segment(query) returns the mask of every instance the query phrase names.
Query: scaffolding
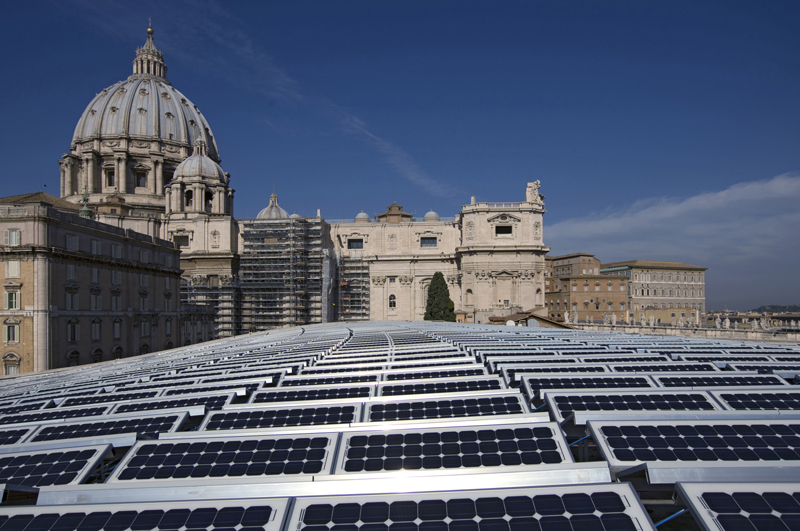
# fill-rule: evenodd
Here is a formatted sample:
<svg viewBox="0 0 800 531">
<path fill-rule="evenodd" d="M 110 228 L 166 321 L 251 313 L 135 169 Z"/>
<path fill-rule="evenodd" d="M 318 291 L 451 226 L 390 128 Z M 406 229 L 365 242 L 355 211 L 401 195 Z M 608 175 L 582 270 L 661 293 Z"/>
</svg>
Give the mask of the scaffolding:
<svg viewBox="0 0 800 531">
<path fill-rule="evenodd" d="M 273 220 L 256 219 L 241 221 L 241 234 L 243 245 L 241 252 L 239 273 L 241 297 L 242 332 L 262 330 L 313 323 L 327 322 L 326 294 L 331 280 L 324 275 L 324 263 L 328 255 L 326 251 L 330 241 L 327 226 L 321 218 L 290 218 Z"/>
<path fill-rule="evenodd" d="M 192 307 L 196 309 L 206 307 L 206 313 L 213 314 L 213 330 L 209 331 L 208 336 L 199 333 L 200 337 L 209 337 L 213 339 L 227 337 L 231 337 L 239 333 L 240 323 L 240 299 L 237 278 L 224 275 L 221 280 L 219 275 L 194 275 L 181 277 L 181 304 L 182 308 Z"/>
<path fill-rule="evenodd" d="M 346 250 L 339 258 L 338 268 L 339 272 L 338 291 L 338 306 L 337 318 L 341 321 L 368 321 L 370 317 L 369 299 L 370 287 L 369 265 L 360 252 L 350 250 Z"/>
</svg>

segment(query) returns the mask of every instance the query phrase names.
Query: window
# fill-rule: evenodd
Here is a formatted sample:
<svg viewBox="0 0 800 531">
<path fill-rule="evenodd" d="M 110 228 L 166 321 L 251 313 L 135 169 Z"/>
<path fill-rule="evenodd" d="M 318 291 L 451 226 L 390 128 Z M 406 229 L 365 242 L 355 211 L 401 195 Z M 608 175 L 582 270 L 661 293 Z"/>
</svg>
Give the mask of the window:
<svg viewBox="0 0 800 531">
<path fill-rule="evenodd" d="M 9 310 L 20 310 L 20 293 L 17 291 L 9 291 L 4 293 L 4 309 Z"/>
<path fill-rule="evenodd" d="M 189 237 L 185 235 L 181 236 L 173 236 L 173 241 L 175 245 L 179 248 L 186 247 L 188 247 L 189 243 Z"/>
<path fill-rule="evenodd" d="M 391 283 L 395 283 L 396 281 L 396 277 L 389 277 L 389 282 Z"/>
<path fill-rule="evenodd" d="M 67 341 L 78 341 L 80 338 L 80 332 L 79 323 L 68 323 L 67 328 Z"/>
<path fill-rule="evenodd" d="M 19 343 L 19 324 L 5 324 L 3 331 L 3 341 L 6 343 Z"/>
<path fill-rule="evenodd" d="M 147 186 L 147 173 L 142 171 L 138 171 L 137 173 L 136 171 L 136 185 L 137 187 L 146 188 Z"/>
<path fill-rule="evenodd" d="M 91 282 L 94 283 L 99 283 L 99 269 L 94 267 L 92 268 L 91 269 Z"/>
<path fill-rule="evenodd" d="M 73 281 L 77 280 L 77 273 L 76 266 L 73 264 L 69 264 L 67 265 L 66 266 L 66 279 L 69 280 Z"/>
<path fill-rule="evenodd" d="M 102 245 L 100 241 L 96 240 L 92 239 L 94 240 L 91 240 L 91 251 L 93 255 L 98 255 L 102 254 Z"/>
<path fill-rule="evenodd" d="M 498 225 L 496 226 L 495 227 L 495 235 L 498 236 L 508 235 L 512 235 L 512 230 L 513 230 L 511 225 Z"/>
<path fill-rule="evenodd" d="M 144 311 L 142 312 L 148 311 L 148 297 L 146 296 L 140 296 L 139 301 L 140 299 L 140 311 Z"/>
<path fill-rule="evenodd" d="M 101 302 L 102 298 L 101 294 L 92 294 L 91 297 L 91 310 L 95 311 L 99 311 L 102 310 L 102 304 Z"/>
<path fill-rule="evenodd" d="M 390 295 L 389 298 L 389 308 L 396 308 L 396 296 L 394 295 Z"/>
<path fill-rule="evenodd" d="M 78 310 L 79 301 L 79 297 L 77 293 L 71 293 L 67 292 L 66 295 L 66 310 Z"/>
<path fill-rule="evenodd" d="M 2 359 L 3 361 L 3 371 L 4 375 L 8 376 L 15 375 L 19 374 L 19 370 L 21 358 L 15 353 L 11 352 L 4 355 Z"/>
<path fill-rule="evenodd" d="M 9 229 L 4 231 L 4 246 L 19 246 L 21 243 L 21 231 L 18 229 Z"/>
<path fill-rule="evenodd" d="M 166 255 L 164 258 L 164 263 L 165 267 L 171 268 L 173 263 L 172 256 L 170 255 Z"/>
<path fill-rule="evenodd" d="M 121 321 L 118 319 L 113 322 L 113 338 L 116 339 L 120 339 L 121 337 Z"/>
<path fill-rule="evenodd" d="M 111 250 L 112 258 L 119 259 L 123 258 L 122 257 L 122 249 L 121 245 L 116 244 L 112 244 L 111 246 Z"/>
<path fill-rule="evenodd" d="M 364 243 L 363 239 L 348 239 L 347 243 L 348 249 L 353 249 L 358 250 L 363 249 L 364 245 Z"/>
<path fill-rule="evenodd" d="M 164 287 L 165 291 L 167 291 L 171 290 L 171 278 L 167 277 L 164 280 Z"/>
<path fill-rule="evenodd" d="M 72 235 L 66 235 L 66 245 L 68 250 L 73 251 L 79 251 L 79 240 L 78 236 Z"/>
<path fill-rule="evenodd" d="M 584 285 L 584 291 L 588 291 L 588 285 Z"/>
<path fill-rule="evenodd" d="M 122 304 L 121 303 L 121 296 L 119 295 L 112 295 L 111 300 L 111 310 L 114 311 L 121 311 Z"/>
<path fill-rule="evenodd" d="M 143 250 L 141 250 L 139 254 L 140 254 L 140 258 L 139 260 L 140 262 L 145 264 L 149 263 L 149 251 Z"/>
<path fill-rule="evenodd" d="M 172 311 L 172 301 L 171 297 L 165 297 L 164 302 L 164 311 L 168 311 L 166 312 Z"/>
<path fill-rule="evenodd" d="M 91 330 L 92 340 L 97 341 L 101 340 L 100 339 L 100 333 L 101 329 L 100 327 L 101 323 L 100 320 L 94 320 L 91 324 Z"/>
<path fill-rule="evenodd" d="M 20 260 L 9 260 L 6 264 L 6 278 L 20 278 Z"/>
<path fill-rule="evenodd" d="M 421 248 L 436 248 L 437 246 L 437 237 L 421 237 L 420 244 Z"/>
<path fill-rule="evenodd" d="M 149 277 L 147 274 L 141 273 L 139 275 L 139 286 L 142 287 L 147 287 L 149 283 Z"/>
<path fill-rule="evenodd" d="M 113 285 L 120 285 L 121 283 L 121 272 L 119 271 L 112 271 L 111 274 L 111 281 Z"/>
<path fill-rule="evenodd" d="M 109 187 L 114 187 L 115 185 L 115 176 L 113 168 L 108 168 L 105 170 L 106 186 Z"/>
<path fill-rule="evenodd" d="M 595 286 L 595 291 L 600 291 L 600 286 L 601 285 L 597 284 Z"/>
<path fill-rule="evenodd" d="M 578 286 L 574 285 L 571 287 L 573 288 L 572 291 L 577 291 L 577 287 Z"/>
<path fill-rule="evenodd" d="M 172 333 L 172 320 L 170 319 L 166 319 L 165 324 L 165 335 L 169 337 Z"/>
<path fill-rule="evenodd" d="M 150 334 L 150 325 L 149 321 L 142 321 L 140 324 L 140 329 L 141 335 L 142 337 L 151 335 Z"/>
</svg>

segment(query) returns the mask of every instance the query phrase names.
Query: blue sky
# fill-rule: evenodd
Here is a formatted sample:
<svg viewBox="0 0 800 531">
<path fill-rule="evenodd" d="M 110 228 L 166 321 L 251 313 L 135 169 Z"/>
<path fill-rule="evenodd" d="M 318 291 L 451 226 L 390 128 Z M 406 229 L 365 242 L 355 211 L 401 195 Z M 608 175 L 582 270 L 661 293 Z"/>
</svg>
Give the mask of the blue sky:
<svg viewBox="0 0 800 531">
<path fill-rule="evenodd" d="M 312 216 L 318 207 L 327 219 L 351 218 L 361 210 L 376 215 L 395 200 L 420 217 L 431 208 L 443 216 L 453 216 L 474 194 L 479 202 L 523 200 L 526 181 L 540 179 L 546 199 L 545 240 L 555 254 L 590 251 L 604 261 L 639 259 L 679 260 L 707 267 L 707 307 L 745 309 L 768 303 L 800 303 L 797 263 L 800 259 L 800 97 L 800 2 L 673 1 L 457 1 L 113 2 L 67 0 L 56 2 L 15 2 L 4 5 L 4 82 L 0 87 L 4 196 L 42 189 L 58 192 L 58 157 L 67 150 L 78 118 L 95 93 L 130 75 L 135 48 L 144 42 L 148 16 L 152 18 L 157 46 L 164 52 L 170 81 L 203 111 L 218 141 L 224 169 L 232 174 L 237 218 L 253 217 L 265 205 L 274 186 L 285 209 Z"/>
</svg>

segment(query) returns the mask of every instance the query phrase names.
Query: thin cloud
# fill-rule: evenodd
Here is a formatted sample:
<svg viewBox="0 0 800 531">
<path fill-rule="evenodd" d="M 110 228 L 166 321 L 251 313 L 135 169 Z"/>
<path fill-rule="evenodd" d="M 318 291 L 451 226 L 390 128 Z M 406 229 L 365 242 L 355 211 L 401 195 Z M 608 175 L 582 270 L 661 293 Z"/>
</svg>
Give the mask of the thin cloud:
<svg viewBox="0 0 800 531">
<path fill-rule="evenodd" d="M 580 251 L 593 253 L 604 262 L 635 259 L 652 259 L 681 261 L 710 268 L 706 280 L 715 290 L 709 289 L 710 308 L 715 305 L 756 304 L 744 302 L 733 303 L 747 293 L 762 297 L 800 298 L 800 282 L 787 282 L 784 264 L 796 264 L 800 257 L 798 230 L 800 223 L 800 175 L 784 174 L 768 180 L 740 183 L 721 191 L 707 192 L 686 198 L 658 198 L 639 201 L 620 212 L 570 219 L 546 226 L 545 239 L 552 247 L 554 255 Z"/>
<path fill-rule="evenodd" d="M 158 13 L 159 19 L 156 27 L 159 46 L 171 56 L 196 69 L 238 84 L 265 97 L 264 107 L 272 107 L 277 103 L 289 107 L 303 107 L 334 122 L 339 133 L 350 135 L 379 153 L 386 164 L 407 181 L 434 196 L 449 197 L 459 193 L 459 191 L 432 178 L 415 162 L 410 154 L 396 144 L 375 134 L 361 119 L 325 97 L 307 96 L 295 80 L 252 40 L 243 28 L 243 24 L 213 0 L 159 3 L 153 10 Z M 88 13 L 86 20 L 115 39 L 119 39 L 118 21 L 131 19 L 131 12 L 127 5 L 81 0 L 72 0 Z M 266 126 L 285 134 L 291 134 L 297 129 L 279 125 L 273 120 L 263 119 Z M 133 38 L 132 28 L 127 28 L 125 38 Z M 137 29 L 136 35 L 143 38 L 143 31 Z M 157 30 L 162 25 L 166 28 L 163 32 Z M 209 47 L 209 40 L 214 46 Z"/>
</svg>

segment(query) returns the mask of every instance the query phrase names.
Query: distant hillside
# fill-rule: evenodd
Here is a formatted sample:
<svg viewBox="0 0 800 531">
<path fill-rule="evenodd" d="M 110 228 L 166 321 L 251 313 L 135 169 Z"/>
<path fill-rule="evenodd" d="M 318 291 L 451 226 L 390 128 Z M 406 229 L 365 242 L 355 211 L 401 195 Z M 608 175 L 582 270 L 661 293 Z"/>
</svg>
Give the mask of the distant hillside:
<svg viewBox="0 0 800 531">
<path fill-rule="evenodd" d="M 750 311 L 761 313 L 795 313 L 800 312 L 800 305 L 765 305 Z"/>
</svg>

